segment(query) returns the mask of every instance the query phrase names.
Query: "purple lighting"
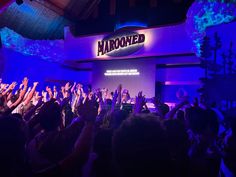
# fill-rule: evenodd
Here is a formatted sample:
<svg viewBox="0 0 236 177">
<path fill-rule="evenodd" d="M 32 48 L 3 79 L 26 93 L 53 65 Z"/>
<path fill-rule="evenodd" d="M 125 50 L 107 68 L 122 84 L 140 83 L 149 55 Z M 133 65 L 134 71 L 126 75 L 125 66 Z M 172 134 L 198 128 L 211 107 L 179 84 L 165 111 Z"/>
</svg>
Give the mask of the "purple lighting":
<svg viewBox="0 0 236 177">
<path fill-rule="evenodd" d="M 64 55 L 63 50 L 64 52 L 64 41 L 62 40 L 56 40 L 52 41 L 48 40 L 33 40 L 27 39 L 7 28 L 2 28 L 4 29 L 0 29 L 0 31 L 2 38 L 3 47 L 8 48 L 28 56 L 35 56 L 39 57 L 48 61 L 57 62 L 63 61 L 62 60 Z"/>
</svg>

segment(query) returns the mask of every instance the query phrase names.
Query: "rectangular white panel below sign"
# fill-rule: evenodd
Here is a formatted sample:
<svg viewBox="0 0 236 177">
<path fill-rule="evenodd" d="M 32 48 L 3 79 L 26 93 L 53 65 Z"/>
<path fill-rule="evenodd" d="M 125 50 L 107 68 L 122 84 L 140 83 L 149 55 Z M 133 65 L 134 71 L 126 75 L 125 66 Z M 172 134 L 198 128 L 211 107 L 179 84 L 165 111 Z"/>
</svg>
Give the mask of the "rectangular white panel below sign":
<svg viewBox="0 0 236 177">
<path fill-rule="evenodd" d="M 140 72 L 136 69 L 124 69 L 122 70 L 105 70 L 107 71 L 103 74 L 106 76 L 135 76 L 140 75 Z"/>
</svg>

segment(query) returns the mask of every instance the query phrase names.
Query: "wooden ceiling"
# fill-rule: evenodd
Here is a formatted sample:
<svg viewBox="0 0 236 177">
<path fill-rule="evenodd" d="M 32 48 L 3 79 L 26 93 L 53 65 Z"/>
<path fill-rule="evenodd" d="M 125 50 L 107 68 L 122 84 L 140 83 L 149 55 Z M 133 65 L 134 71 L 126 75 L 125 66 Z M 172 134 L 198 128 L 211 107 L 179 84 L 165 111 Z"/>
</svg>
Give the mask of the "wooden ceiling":
<svg viewBox="0 0 236 177">
<path fill-rule="evenodd" d="M 9 7 L 3 11 L 0 15 L 0 28 L 7 27 L 11 29 L 25 37 L 32 39 L 62 39 L 64 36 L 64 27 L 69 26 L 74 23 L 80 20 L 83 20 L 89 17 L 96 7 L 99 4 L 100 0 L 35 0 L 31 1 L 25 0 L 23 4 L 19 6 L 15 2 L 11 3 Z M 0 13 L 2 8 L 6 5 L 13 0 L 1 0 L 0 7 Z"/>
<path fill-rule="evenodd" d="M 37 40 L 48 39 L 64 39 L 64 27 L 69 25 L 72 32 L 75 36 L 94 34 L 105 32 L 113 32 L 117 24 L 135 21 L 145 23 L 148 27 L 171 24 L 183 21 L 186 17 L 186 13 L 188 8 L 194 0 L 22 0 L 25 2 L 20 6 L 15 3 L 16 0 L 0 0 L 0 28 L 7 27 L 13 30 L 24 37 Z"/>
</svg>

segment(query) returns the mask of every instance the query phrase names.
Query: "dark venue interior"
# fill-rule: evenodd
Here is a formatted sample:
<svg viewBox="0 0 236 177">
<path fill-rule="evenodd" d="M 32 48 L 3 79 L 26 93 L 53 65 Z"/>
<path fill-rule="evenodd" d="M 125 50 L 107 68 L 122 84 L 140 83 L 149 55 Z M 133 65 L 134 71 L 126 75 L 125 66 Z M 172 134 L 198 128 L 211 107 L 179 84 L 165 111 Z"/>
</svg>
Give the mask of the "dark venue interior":
<svg viewBox="0 0 236 177">
<path fill-rule="evenodd" d="M 236 177 L 236 172 L 236 32 L 236 0 L 0 0 L 0 177 Z"/>
</svg>

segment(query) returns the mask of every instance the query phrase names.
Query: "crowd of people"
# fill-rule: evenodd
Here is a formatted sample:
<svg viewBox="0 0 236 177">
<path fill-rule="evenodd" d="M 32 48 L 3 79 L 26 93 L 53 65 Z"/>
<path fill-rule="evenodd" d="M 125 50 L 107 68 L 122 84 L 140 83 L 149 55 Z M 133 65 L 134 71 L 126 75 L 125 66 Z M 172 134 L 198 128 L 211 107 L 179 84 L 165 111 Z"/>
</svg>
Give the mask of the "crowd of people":
<svg viewBox="0 0 236 177">
<path fill-rule="evenodd" d="M 13 83 L 7 84 L 0 80 L 0 176 L 5 177 L 131 177 L 231 177 L 236 176 L 236 114 L 233 110 L 223 113 L 216 108 L 207 106 L 195 99 L 195 103 L 190 103 L 185 96 L 172 110 L 158 99 L 153 98 L 153 103 L 156 111 L 150 111 L 146 105 L 146 100 L 141 91 L 137 95 L 133 104 L 130 100 L 129 91 L 119 85 L 114 92 L 107 89 L 85 90 L 81 84 L 73 84 L 67 83 L 59 89 L 55 87 L 46 87 L 45 91 L 38 92 L 37 87 L 39 83 L 35 81 L 30 88 L 28 78 L 24 78 L 21 84 Z"/>
</svg>

